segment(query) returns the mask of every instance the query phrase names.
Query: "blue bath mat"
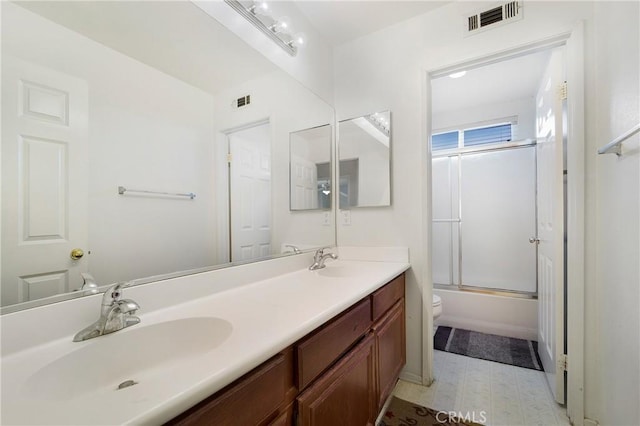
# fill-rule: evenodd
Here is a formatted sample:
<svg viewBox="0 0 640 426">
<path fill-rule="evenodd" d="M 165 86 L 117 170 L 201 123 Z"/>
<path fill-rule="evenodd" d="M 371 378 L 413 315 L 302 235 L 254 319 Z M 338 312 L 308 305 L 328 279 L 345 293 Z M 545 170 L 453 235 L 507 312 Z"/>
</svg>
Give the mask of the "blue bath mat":
<svg viewBox="0 0 640 426">
<path fill-rule="evenodd" d="M 434 337 L 434 349 L 462 355 L 540 371 L 544 371 L 538 353 L 538 346 L 536 341 L 532 341 L 489 334 L 449 327 L 439 326 Z"/>
</svg>

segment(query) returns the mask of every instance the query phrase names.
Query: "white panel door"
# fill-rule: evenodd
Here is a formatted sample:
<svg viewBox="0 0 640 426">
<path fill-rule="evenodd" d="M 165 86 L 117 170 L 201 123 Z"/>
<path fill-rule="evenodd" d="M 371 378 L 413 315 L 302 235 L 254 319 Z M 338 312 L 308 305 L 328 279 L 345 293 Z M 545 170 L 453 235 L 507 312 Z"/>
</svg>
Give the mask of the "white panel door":
<svg viewBox="0 0 640 426">
<path fill-rule="evenodd" d="M 231 155 L 230 168 L 230 196 L 231 248 L 231 261 L 241 261 L 264 257 L 271 254 L 271 193 L 270 128 L 269 124 L 266 124 L 235 132 L 229 135 L 229 151 Z"/>
<path fill-rule="evenodd" d="M 2 295 L 2 306 L 46 297 L 79 288 L 82 284 L 81 273 L 87 271 L 87 259 L 71 260 L 70 255 L 73 248 L 87 249 L 87 169 L 88 91 L 86 81 L 16 58 L 3 55 L 2 68 Z"/>
<path fill-rule="evenodd" d="M 291 174 L 293 193 L 291 203 L 291 208 L 297 210 L 303 210 L 314 209 L 318 207 L 318 189 L 317 168 L 315 163 L 296 155 L 292 155 L 291 160 Z"/>
<path fill-rule="evenodd" d="M 538 219 L 537 223 L 538 253 L 538 289 L 539 304 L 538 349 L 550 388 L 557 402 L 564 403 L 564 372 L 560 365 L 564 351 L 564 272 L 563 167 L 563 102 L 560 94 L 563 78 L 563 50 L 558 49 L 553 51 L 536 98 L 537 106 L 536 114 L 537 146 L 537 189 Z"/>
</svg>

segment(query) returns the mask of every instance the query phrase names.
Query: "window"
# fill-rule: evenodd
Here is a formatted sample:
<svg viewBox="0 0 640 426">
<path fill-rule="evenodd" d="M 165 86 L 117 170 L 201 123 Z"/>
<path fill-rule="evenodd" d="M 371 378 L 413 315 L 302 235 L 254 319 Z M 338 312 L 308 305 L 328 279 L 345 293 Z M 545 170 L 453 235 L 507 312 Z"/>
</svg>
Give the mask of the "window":
<svg viewBox="0 0 640 426">
<path fill-rule="evenodd" d="M 511 124 L 501 124 L 501 125 L 465 130 L 463 133 L 464 146 L 474 146 L 486 144 L 505 142 L 511 141 L 512 135 L 511 128 Z"/>
<path fill-rule="evenodd" d="M 431 139 L 432 151 L 446 150 L 490 144 L 509 142 L 512 140 L 512 123 L 500 124 L 475 128 L 469 128 L 441 133 L 433 134 Z"/>
<path fill-rule="evenodd" d="M 450 149 L 454 149 L 458 147 L 459 139 L 459 132 L 457 131 L 450 132 L 437 134 L 432 135 L 432 151 Z"/>
</svg>

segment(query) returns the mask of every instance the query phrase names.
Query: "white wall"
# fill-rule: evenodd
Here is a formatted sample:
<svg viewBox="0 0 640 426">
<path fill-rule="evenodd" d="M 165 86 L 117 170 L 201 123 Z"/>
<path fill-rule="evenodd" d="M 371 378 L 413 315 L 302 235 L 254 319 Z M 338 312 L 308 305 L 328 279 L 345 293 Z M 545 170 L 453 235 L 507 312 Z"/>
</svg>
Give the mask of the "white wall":
<svg viewBox="0 0 640 426">
<path fill-rule="evenodd" d="M 591 172 L 591 193 L 595 192 L 587 211 L 595 213 L 596 218 L 587 225 L 587 229 L 597 229 L 591 236 L 590 264 L 595 267 L 595 274 L 587 274 L 587 288 L 595 290 L 588 301 L 589 317 L 593 318 L 587 330 L 588 334 L 595 334 L 598 362 L 594 380 L 597 384 L 599 407 L 587 407 L 599 411 L 598 420 L 604 424 L 617 425 L 634 424 L 640 419 L 640 260 L 640 135 L 636 135 L 623 145 L 623 157 L 595 154 L 596 149 L 638 124 L 640 119 L 640 35 L 637 24 L 640 10 L 639 2 L 629 2 L 612 9 L 611 3 L 595 2 L 595 54 L 598 59 L 594 72 L 594 101 L 592 112 L 595 129 L 586 152 L 594 168 Z"/>
<path fill-rule="evenodd" d="M 423 283 L 429 283 L 428 255 L 422 243 L 428 234 L 421 217 L 426 214 L 420 198 L 429 182 L 420 182 L 425 132 L 422 126 L 430 111 L 422 104 L 426 72 L 513 48 L 570 31 L 578 20 L 585 21 L 586 137 L 586 217 L 585 348 L 585 417 L 608 423 L 613 413 L 603 410 L 617 404 L 616 419 L 638 419 L 637 398 L 622 398 L 625 392 L 637 395 L 638 342 L 638 155 L 636 151 L 625 163 L 605 164 L 616 159 L 595 158 L 595 149 L 638 121 L 638 36 L 636 23 L 639 5 L 635 2 L 544 2 L 524 1 L 524 19 L 468 38 L 462 36 L 462 20 L 465 13 L 493 3 L 487 2 L 457 2 L 341 46 L 335 52 L 336 109 L 339 119 L 388 108 L 394 113 L 393 184 L 394 204 L 390 209 L 352 210 L 350 227 L 338 226 L 338 244 L 359 245 L 409 245 L 413 267 L 407 283 L 408 361 L 405 371 L 420 376 L 422 332 L 420 299 Z M 605 187 L 624 192 L 625 197 L 617 197 L 614 204 L 606 204 L 615 196 L 596 188 Z M 609 330 L 612 326 L 614 330 L 624 327 L 627 338 Z M 613 383 L 624 373 L 635 378 Z M 604 284 L 602 279 L 603 270 L 611 274 Z M 627 359 L 613 367 L 611 363 L 623 357 Z M 430 288 L 424 288 L 425 298 L 430 298 Z M 592 332 L 606 327 L 606 334 Z M 610 220 L 611 213 L 618 215 L 618 220 Z M 607 298 L 604 306 L 600 304 L 605 293 Z M 604 377 L 612 368 L 614 375 Z"/>
<path fill-rule="evenodd" d="M 304 46 L 298 50 L 297 56 L 292 57 L 230 7 L 222 1 L 209 1 L 191 0 L 195 4 L 222 24 L 271 61 L 311 90 L 328 103 L 333 104 L 333 60 L 331 46 L 327 42 L 293 3 L 284 1 L 274 2 L 268 2 L 274 17 L 288 16 L 291 20 L 296 31 L 304 32 L 307 39 Z"/>
<path fill-rule="evenodd" d="M 373 111 L 391 109 L 393 116 L 393 207 L 384 209 L 352 210 L 351 215 L 351 226 L 338 226 L 338 243 L 350 245 L 405 245 L 410 247 L 412 270 L 407 279 L 407 314 L 408 352 L 405 373 L 415 376 L 422 376 L 422 318 L 421 299 L 423 283 L 430 282 L 425 241 L 428 230 L 424 227 L 422 197 L 429 182 L 423 182 L 421 176 L 426 154 L 423 126 L 429 111 L 423 108 L 423 94 L 426 84 L 426 72 L 514 47 L 570 30 L 576 20 L 592 18 L 592 5 L 587 3 L 566 2 L 525 2 L 524 19 L 465 39 L 462 33 L 462 16 L 492 2 L 456 2 L 338 47 L 334 59 L 335 66 L 336 108 L 339 119 L 360 115 Z M 430 288 L 425 288 L 425 299 L 430 299 Z"/>
<path fill-rule="evenodd" d="M 89 92 L 89 247 L 84 248 L 90 271 L 101 284 L 213 264 L 215 255 L 215 215 L 212 180 L 213 97 L 204 92 L 8 2 L 2 2 L 3 51 L 24 59 L 87 80 Z M 130 188 L 197 193 L 196 200 L 149 198 L 117 195 L 118 185 Z"/>
<path fill-rule="evenodd" d="M 261 78 L 250 81 L 238 87 L 231 88 L 217 94 L 215 107 L 217 164 L 225 158 L 226 146 L 226 138 L 223 132 L 233 128 L 266 119 L 270 120 L 272 136 L 272 210 L 273 225 L 272 232 L 272 246 L 278 253 L 282 243 L 296 244 L 302 247 L 329 245 L 335 244 L 334 221 L 330 216 L 329 224 L 325 225 L 325 211 L 289 211 L 289 133 L 322 125 L 333 124 L 334 117 L 333 110 L 330 106 L 291 77 L 282 71 L 277 71 Z M 219 166 L 216 176 L 217 201 L 218 205 L 226 205 L 227 183 L 226 169 Z M 251 105 L 237 110 L 231 106 L 231 100 L 246 94 L 251 94 Z M 218 224 L 221 235 L 227 227 L 227 216 L 222 215 Z M 224 254 L 224 247 L 220 247 L 219 254 Z"/>
</svg>

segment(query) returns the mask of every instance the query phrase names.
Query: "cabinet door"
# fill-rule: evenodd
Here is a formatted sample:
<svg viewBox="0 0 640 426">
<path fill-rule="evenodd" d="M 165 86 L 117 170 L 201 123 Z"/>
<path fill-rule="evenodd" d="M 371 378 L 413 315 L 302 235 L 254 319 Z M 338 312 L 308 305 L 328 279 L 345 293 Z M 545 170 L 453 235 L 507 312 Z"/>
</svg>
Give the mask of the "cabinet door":
<svg viewBox="0 0 640 426">
<path fill-rule="evenodd" d="M 333 367 L 323 375 L 298 397 L 298 426 L 357 426 L 374 425 L 376 398 L 374 336 L 369 334 L 355 347 L 350 351 Z"/>
<path fill-rule="evenodd" d="M 379 410 L 392 391 L 399 376 L 401 370 L 405 364 L 406 360 L 406 349 L 404 299 L 403 297 L 390 309 L 384 317 L 373 326 L 376 343 L 375 347 L 378 367 L 378 386 L 379 392 L 377 408 Z"/>
</svg>

